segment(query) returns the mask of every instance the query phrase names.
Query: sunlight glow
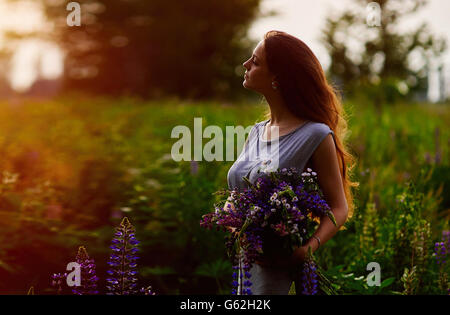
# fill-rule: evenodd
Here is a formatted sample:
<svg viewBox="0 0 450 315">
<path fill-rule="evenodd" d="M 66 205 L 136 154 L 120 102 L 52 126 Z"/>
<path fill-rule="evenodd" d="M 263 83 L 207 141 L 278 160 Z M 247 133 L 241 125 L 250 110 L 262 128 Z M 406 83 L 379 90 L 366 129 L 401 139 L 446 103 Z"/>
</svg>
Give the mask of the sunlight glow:
<svg viewBox="0 0 450 315">
<path fill-rule="evenodd" d="M 8 42 L 8 49 L 12 49 L 14 52 L 9 64 L 10 70 L 8 75 L 12 88 L 17 91 L 21 92 L 26 91 L 38 78 L 49 79 L 57 79 L 63 72 L 63 54 L 56 44 L 50 43 L 35 39 L 29 39 L 18 43 L 12 42 Z M 19 34 L 26 34 L 51 30 L 52 24 L 46 21 L 40 3 L 35 1 L 27 1 L 7 2 L 0 0 L 0 12 L 2 12 L 2 17 L 0 20 L 0 49 L 5 48 L 6 42 L 2 32 L 5 31 L 13 31 Z"/>
</svg>

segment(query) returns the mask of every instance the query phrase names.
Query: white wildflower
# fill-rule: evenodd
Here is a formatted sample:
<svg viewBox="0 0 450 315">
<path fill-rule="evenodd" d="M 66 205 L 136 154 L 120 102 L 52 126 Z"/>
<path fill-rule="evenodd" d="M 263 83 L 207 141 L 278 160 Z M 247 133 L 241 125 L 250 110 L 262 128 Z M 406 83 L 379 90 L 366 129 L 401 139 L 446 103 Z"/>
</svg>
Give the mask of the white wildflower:
<svg viewBox="0 0 450 315">
<path fill-rule="evenodd" d="M 152 187 L 156 189 L 160 189 L 162 186 L 159 181 L 155 180 L 157 179 L 149 178 L 145 183 L 148 187 Z"/>
<path fill-rule="evenodd" d="M 138 168 L 127 168 L 128 175 L 129 174 L 133 176 L 137 176 L 141 174 L 142 172 L 142 170 Z"/>
<path fill-rule="evenodd" d="M 11 173 L 7 171 L 4 171 L 2 180 L 3 184 L 7 185 L 16 182 L 19 175 L 18 173 Z"/>
</svg>

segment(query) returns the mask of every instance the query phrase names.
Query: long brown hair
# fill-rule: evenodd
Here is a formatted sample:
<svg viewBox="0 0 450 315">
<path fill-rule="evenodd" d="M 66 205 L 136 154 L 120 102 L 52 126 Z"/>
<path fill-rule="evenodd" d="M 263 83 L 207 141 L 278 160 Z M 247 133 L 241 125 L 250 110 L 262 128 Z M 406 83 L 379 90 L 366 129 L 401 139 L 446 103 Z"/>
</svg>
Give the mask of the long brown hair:
<svg viewBox="0 0 450 315">
<path fill-rule="evenodd" d="M 337 88 L 327 82 L 325 74 L 319 61 L 309 47 L 300 39 L 281 31 L 269 31 L 264 36 L 264 43 L 267 63 L 269 71 L 275 76 L 275 80 L 280 84 L 278 88 L 285 103 L 290 111 L 299 118 L 326 124 L 334 131 L 337 156 L 348 206 L 348 213 L 349 219 L 353 214 L 354 210 L 353 195 L 350 187 L 359 187 L 359 182 L 352 182 L 350 178 L 351 172 L 355 165 L 354 159 L 344 143 L 347 133 L 347 118 L 342 105 Z M 270 119 L 270 109 L 265 115 L 266 119 Z"/>
</svg>

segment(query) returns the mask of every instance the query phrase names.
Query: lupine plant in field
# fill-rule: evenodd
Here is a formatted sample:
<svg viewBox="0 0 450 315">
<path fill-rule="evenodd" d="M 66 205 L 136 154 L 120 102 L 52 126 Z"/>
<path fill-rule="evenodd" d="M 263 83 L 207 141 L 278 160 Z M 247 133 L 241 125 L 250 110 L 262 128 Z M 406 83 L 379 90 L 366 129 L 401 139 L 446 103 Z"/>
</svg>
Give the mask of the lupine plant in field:
<svg viewBox="0 0 450 315">
<path fill-rule="evenodd" d="M 439 277 L 438 281 L 439 287 L 441 291 L 447 293 L 445 294 L 450 294 L 450 288 L 448 280 L 448 261 L 450 242 L 449 231 L 443 231 L 442 236 L 442 241 L 435 243 L 434 253 L 436 258 L 436 262 L 438 266 L 439 270 Z"/>
<path fill-rule="evenodd" d="M 72 292 L 77 295 L 91 295 L 98 294 L 97 286 L 97 282 L 99 279 L 96 275 L 96 266 L 94 260 L 90 258 L 84 246 L 80 246 L 76 258 L 76 263 L 80 264 L 81 274 L 81 285 L 72 289 Z"/>
<path fill-rule="evenodd" d="M 113 252 L 110 256 L 108 265 L 112 268 L 106 272 L 111 276 L 107 280 L 108 284 L 107 289 L 109 295 L 128 295 L 137 294 L 137 265 L 136 261 L 139 257 L 135 254 L 138 250 L 137 246 L 139 243 L 135 236 L 135 230 L 133 226 L 125 216 L 118 228 L 116 228 L 115 236 L 110 247 Z"/>
<path fill-rule="evenodd" d="M 110 295 L 156 295 L 151 286 L 143 287 L 137 290 L 137 267 L 136 260 L 139 258 L 135 255 L 138 250 L 137 246 L 139 243 L 135 236 L 135 230 L 133 226 L 125 216 L 122 220 L 119 226 L 116 230 L 110 247 L 113 252 L 107 264 L 112 268 L 106 272 L 110 276 L 107 280 L 107 294 Z M 98 294 L 97 285 L 99 278 L 96 274 L 96 267 L 94 259 L 90 258 L 85 247 L 80 245 L 76 258 L 76 261 L 80 266 L 81 285 L 72 289 L 72 294 L 83 295 L 89 295 Z M 66 283 L 67 273 L 58 273 L 52 275 L 52 280 L 51 285 L 56 288 L 58 295 L 63 293 L 63 283 Z"/>
<path fill-rule="evenodd" d="M 442 240 L 446 245 L 447 254 L 448 253 L 450 253 L 450 231 L 443 231 L 442 234 Z"/>
<path fill-rule="evenodd" d="M 56 288 L 58 296 L 59 295 L 61 294 L 63 290 L 62 288 L 62 284 L 66 282 L 65 281 L 67 277 L 67 273 L 56 273 L 52 275 L 51 280 L 51 286 Z"/>
<path fill-rule="evenodd" d="M 149 287 L 143 287 L 140 289 L 140 293 L 144 295 L 155 295 L 157 294 L 153 291 L 151 286 L 147 286 Z"/>
<path fill-rule="evenodd" d="M 415 294 L 417 290 L 421 285 L 423 276 L 426 272 L 426 268 L 429 255 L 428 250 L 428 246 L 430 239 L 431 230 L 430 223 L 425 220 L 419 220 L 416 227 L 416 231 L 413 231 L 413 238 L 411 241 L 412 254 L 411 255 L 411 268 L 405 267 L 401 280 L 404 288 L 403 295 L 410 295 Z"/>
<path fill-rule="evenodd" d="M 419 283 L 419 279 L 418 279 L 416 270 L 416 266 L 413 266 L 410 271 L 407 267 L 406 267 L 403 274 L 401 278 L 401 280 L 403 283 L 404 290 L 401 294 L 408 295 L 413 295 L 416 291 Z"/>
<path fill-rule="evenodd" d="M 425 220 L 419 220 L 417 230 L 413 232 L 412 247 L 412 254 L 411 263 L 415 265 L 417 270 L 416 269 L 417 276 L 419 280 L 419 287 L 422 283 L 423 276 L 426 272 L 429 255 L 429 249 L 431 246 L 430 238 L 431 236 L 431 227 L 430 223 Z"/>
</svg>

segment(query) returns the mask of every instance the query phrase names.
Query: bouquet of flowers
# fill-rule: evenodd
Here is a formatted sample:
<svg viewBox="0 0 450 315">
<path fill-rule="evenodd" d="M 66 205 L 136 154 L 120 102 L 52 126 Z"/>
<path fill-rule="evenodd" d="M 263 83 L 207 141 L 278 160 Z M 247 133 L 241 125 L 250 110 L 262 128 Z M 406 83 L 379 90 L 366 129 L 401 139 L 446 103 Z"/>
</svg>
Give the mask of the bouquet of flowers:
<svg viewBox="0 0 450 315">
<path fill-rule="evenodd" d="M 222 190 L 215 193 L 229 197 L 215 204 L 215 212 L 203 215 L 200 225 L 209 229 L 215 228 L 225 231 L 236 230 L 226 235 L 226 244 L 228 255 L 233 261 L 233 269 L 239 269 L 239 277 L 242 281 L 240 286 L 237 280 L 236 271 L 233 275 L 233 285 L 239 288 L 239 292 L 234 288 L 232 294 L 251 294 L 250 270 L 254 262 L 264 257 L 273 257 L 277 255 L 292 255 L 294 248 L 305 245 L 307 240 L 311 237 L 322 217 L 328 216 L 336 226 L 335 218 L 324 198 L 317 181 L 317 174 L 308 167 L 307 172 L 300 173 L 296 168 L 285 168 L 270 172 L 264 172 L 253 185 L 246 177 L 242 178 L 248 183 L 249 187 L 242 192 L 234 190 Z M 318 281 L 324 278 L 318 272 L 310 251 L 301 269 L 303 290 L 301 294 L 316 294 Z M 234 204 L 234 211 L 229 203 L 225 209 L 224 205 L 227 200 Z"/>
</svg>

